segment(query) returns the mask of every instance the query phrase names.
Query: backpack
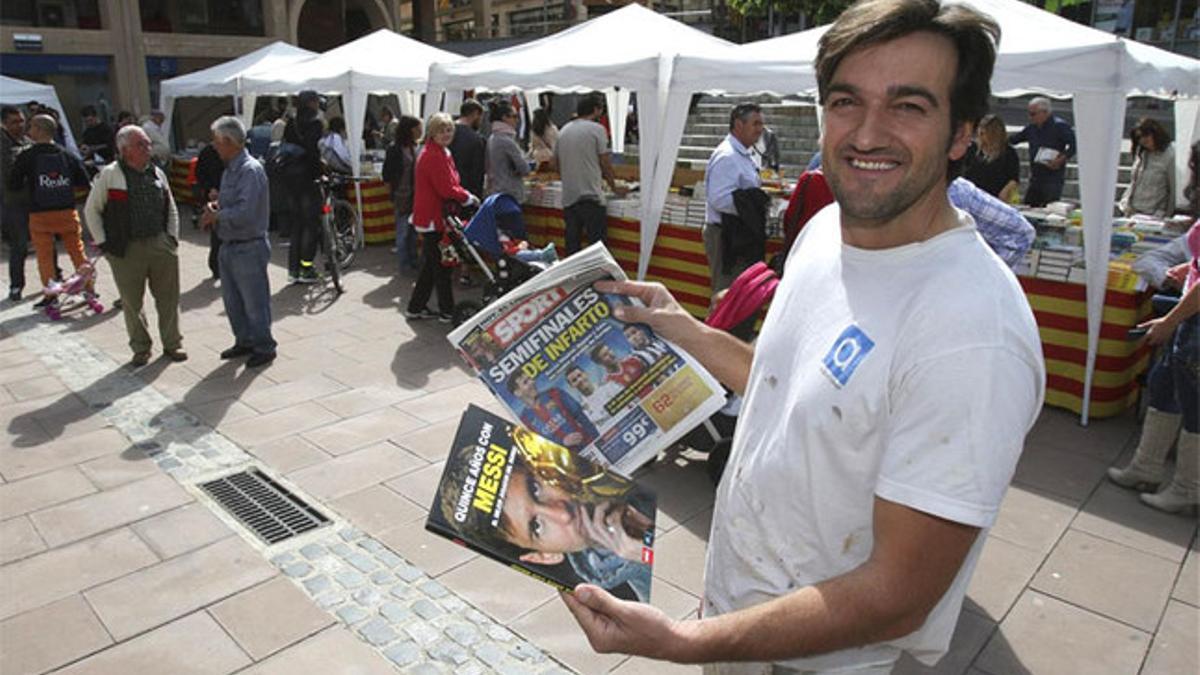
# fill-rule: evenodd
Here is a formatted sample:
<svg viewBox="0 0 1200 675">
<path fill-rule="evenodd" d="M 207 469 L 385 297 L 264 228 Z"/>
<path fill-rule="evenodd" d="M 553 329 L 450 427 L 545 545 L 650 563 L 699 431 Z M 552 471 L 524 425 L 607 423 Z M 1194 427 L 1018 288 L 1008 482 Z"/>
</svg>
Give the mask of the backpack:
<svg viewBox="0 0 1200 675">
<path fill-rule="evenodd" d="M 73 209 L 75 205 L 74 191 L 71 168 L 66 155 L 61 151 L 51 153 L 39 153 L 33 157 L 33 168 L 31 196 L 31 206 L 40 211 Z"/>
<path fill-rule="evenodd" d="M 306 150 L 301 145 L 285 141 L 281 141 L 269 151 L 266 160 L 265 169 L 269 179 L 287 182 L 293 182 L 306 179 L 308 170 Z"/>
</svg>

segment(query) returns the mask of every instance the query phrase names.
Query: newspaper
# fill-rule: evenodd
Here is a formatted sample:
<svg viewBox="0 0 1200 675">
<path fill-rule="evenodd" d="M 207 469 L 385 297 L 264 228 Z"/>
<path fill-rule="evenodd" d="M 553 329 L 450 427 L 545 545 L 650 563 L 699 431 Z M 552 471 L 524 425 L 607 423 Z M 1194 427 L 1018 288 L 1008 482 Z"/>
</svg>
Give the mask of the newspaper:
<svg viewBox="0 0 1200 675">
<path fill-rule="evenodd" d="M 695 359 L 642 324 L 628 324 L 615 318 L 613 308 L 639 300 L 600 292 L 593 288 L 594 281 L 627 278 L 603 244 L 596 244 L 547 269 L 480 311 L 449 334 L 448 339 L 494 394 L 527 428 L 626 476 L 720 409 L 725 403 L 724 389 Z"/>
</svg>

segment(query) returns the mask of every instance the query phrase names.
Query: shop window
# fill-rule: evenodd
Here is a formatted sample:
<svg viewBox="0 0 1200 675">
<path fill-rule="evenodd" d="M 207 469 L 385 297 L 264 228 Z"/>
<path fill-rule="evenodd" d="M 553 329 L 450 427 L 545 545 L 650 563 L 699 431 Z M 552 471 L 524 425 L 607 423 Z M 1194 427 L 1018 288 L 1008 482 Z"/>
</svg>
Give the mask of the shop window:
<svg viewBox="0 0 1200 675">
<path fill-rule="evenodd" d="M 538 36 L 547 35 L 565 27 L 567 21 L 566 12 L 567 3 L 557 3 L 547 6 L 509 12 L 509 34 L 514 37 L 523 36 Z"/>
<path fill-rule="evenodd" d="M 265 35 L 262 0 L 138 0 L 143 31 L 161 33 L 175 33 L 261 36 Z"/>
<path fill-rule="evenodd" d="M 101 25 L 98 0 L 3 0 L 0 4 L 0 23 L 11 26 L 57 28 L 100 29 Z"/>
<path fill-rule="evenodd" d="M 476 38 L 476 34 L 475 23 L 473 19 L 443 24 L 444 41 L 457 41 L 472 40 Z"/>
</svg>

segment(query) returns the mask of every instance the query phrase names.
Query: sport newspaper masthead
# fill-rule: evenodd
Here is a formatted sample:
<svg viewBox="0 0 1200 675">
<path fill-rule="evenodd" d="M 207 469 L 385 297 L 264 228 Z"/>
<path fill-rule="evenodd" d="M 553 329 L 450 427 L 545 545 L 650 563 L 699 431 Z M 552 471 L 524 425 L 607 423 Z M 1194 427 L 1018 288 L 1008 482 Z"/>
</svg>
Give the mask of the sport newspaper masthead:
<svg viewBox="0 0 1200 675">
<path fill-rule="evenodd" d="M 614 307 L 641 302 L 621 295 L 598 292 L 592 285 L 599 280 L 625 280 L 625 274 L 602 244 L 595 244 L 539 274 L 488 306 L 450 333 L 448 340 L 523 426 L 626 476 L 720 409 L 726 401 L 722 387 L 691 355 L 653 333 L 647 325 L 623 323 L 614 316 Z"/>
</svg>

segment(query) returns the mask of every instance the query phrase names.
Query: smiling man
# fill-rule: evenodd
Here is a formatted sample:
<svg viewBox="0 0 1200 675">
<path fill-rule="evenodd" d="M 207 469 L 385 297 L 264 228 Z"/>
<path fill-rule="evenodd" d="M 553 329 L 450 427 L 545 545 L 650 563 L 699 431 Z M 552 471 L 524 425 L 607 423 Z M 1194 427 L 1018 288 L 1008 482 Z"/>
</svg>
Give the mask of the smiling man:
<svg viewBox="0 0 1200 675">
<path fill-rule="evenodd" d="M 903 651 L 930 665 L 947 650 L 974 567 L 1042 401 L 1044 372 L 1035 321 L 1014 275 L 981 238 L 968 215 L 950 206 L 946 190 L 978 119 L 985 113 L 999 29 L 991 19 L 964 5 L 941 5 L 935 0 L 865 0 L 847 9 L 821 40 L 816 68 L 824 121 L 824 167 L 837 202 L 817 215 L 798 237 L 759 338 L 753 347 L 691 319 L 659 284 L 612 283 L 597 290 L 637 295 L 647 307 L 618 309 L 622 321 L 642 322 L 694 355 L 730 388 L 746 396 L 728 464 L 718 490 L 706 564 L 703 619 L 677 622 L 654 608 L 624 603 L 586 584 L 563 598 L 596 649 L 708 665 L 711 673 L 888 673 Z"/>
</svg>

